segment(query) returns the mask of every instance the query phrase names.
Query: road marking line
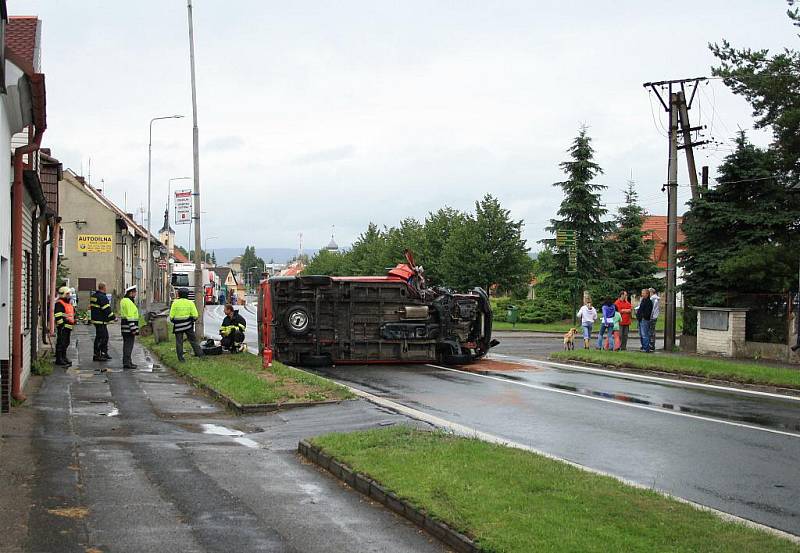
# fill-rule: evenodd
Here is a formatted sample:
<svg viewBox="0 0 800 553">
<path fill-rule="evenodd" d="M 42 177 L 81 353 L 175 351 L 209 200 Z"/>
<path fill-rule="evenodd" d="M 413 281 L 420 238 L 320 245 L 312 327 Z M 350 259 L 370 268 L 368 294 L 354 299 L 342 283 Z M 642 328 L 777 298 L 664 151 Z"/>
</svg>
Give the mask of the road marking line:
<svg viewBox="0 0 800 553">
<path fill-rule="evenodd" d="M 549 459 L 564 463 L 589 473 L 612 478 L 627 485 L 640 489 L 653 491 L 665 497 L 693 507 L 699 510 L 711 513 L 724 520 L 734 522 L 778 536 L 796 543 L 800 543 L 800 537 L 784 531 L 768 526 L 673 495 L 665 491 L 639 483 L 611 473 L 592 468 L 520 443 L 511 441 L 458 423 L 452 422 L 442 418 L 373 394 L 340 382 L 356 395 L 370 402 L 417 420 L 425 422 L 439 428 L 444 428 L 464 437 L 474 437 L 487 442 L 514 448 L 531 452 Z"/>
<path fill-rule="evenodd" d="M 799 434 L 763 427 L 697 415 L 667 410 L 661 408 L 631 403 L 573 392 L 529 383 L 514 381 L 495 376 L 469 372 L 442 366 L 430 364 L 426 365 L 442 370 L 493 380 L 507 384 L 516 385 L 538 390 L 608 403 L 625 407 L 634 408 L 665 414 L 690 418 L 704 421 L 761 431 L 796 438 L 800 438 Z"/>
<path fill-rule="evenodd" d="M 776 393 L 703 383 L 641 374 L 628 372 L 597 368 L 533 359 L 529 359 L 506 355 L 491 353 L 493 357 L 499 357 L 525 363 L 550 365 L 556 367 L 579 372 L 588 372 L 628 378 L 636 380 L 662 382 L 684 386 L 703 388 L 735 393 L 760 396 L 795 401 L 800 401 L 800 396 L 794 396 Z"/>
</svg>

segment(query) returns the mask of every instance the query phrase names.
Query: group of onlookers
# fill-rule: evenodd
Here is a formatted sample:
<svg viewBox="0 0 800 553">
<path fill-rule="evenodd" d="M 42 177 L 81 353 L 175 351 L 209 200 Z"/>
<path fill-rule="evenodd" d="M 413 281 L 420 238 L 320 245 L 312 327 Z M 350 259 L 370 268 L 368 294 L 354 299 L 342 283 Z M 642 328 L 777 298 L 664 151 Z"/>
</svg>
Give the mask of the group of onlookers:
<svg viewBox="0 0 800 553">
<path fill-rule="evenodd" d="M 660 313 L 660 299 L 655 288 L 641 290 L 641 296 L 638 304 L 635 309 L 630 302 L 627 291 L 621 291 L 617 299 L 605 298 L 599 312 L 593 305 L 589 298 L 577 313 L 583 332 L 584 348 L 589 350 L 594 324 L 599 320 L 600 324 L 597 342 L 597 349 L 618 350 L 626 350 L 632 318 L 636 316 L 642 353 L 655 351 L 656 331 L 656 323 Z"/>
</svg>

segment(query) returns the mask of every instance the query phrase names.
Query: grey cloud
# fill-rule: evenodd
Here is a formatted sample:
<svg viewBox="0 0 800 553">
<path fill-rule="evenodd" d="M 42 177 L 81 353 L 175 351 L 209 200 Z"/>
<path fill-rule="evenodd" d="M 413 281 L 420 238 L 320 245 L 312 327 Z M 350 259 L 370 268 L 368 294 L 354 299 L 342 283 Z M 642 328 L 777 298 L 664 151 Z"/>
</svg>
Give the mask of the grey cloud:
<svg viewBox="0 0 800 553">
<path fill-rule="evenodd" d="M 219 152 L 231 151 L 240 149 L 244 144 L 244 140 L 238 136 L 219 136 L 206 141 L 203 146 L 203 150 Z"/>
</svg>

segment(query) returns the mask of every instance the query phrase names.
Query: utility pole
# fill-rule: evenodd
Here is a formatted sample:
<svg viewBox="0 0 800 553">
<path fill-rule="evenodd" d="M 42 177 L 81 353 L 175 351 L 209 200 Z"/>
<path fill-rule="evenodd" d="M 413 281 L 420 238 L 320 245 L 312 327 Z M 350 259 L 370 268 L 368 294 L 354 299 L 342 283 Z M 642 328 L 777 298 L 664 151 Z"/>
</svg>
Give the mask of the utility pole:
<svg viewBox="0 0 800 553">
<path fill-rule="evenodd" d="M 664 349 L 669 352 L 675 347 L 676 338 L 677 253 L 678 207 L 677 157 L 679 149 L 685 149 L 693 199 L 699 197 L 697 175 L 692 146 L 703 144 L 707 141 L 691 142 L 691 132 L 703 127 L 692 128 L 689 123 L 688 112 L 692 104 L 700 82 L 707 80 L 704 76 L 693 78 L 644 83 L 644 88 L 650 88 L 656 95 L 669 116 L 669 144 L 668 181 L 666 185 L 668 196 L 668 239 L 667 250 L 668 254 L 666 275 Z M 680 122 L 683 138 L 683 144 L 678 146 L 678 128 Z M 692 88 L 688 103 L 686 99 L 686 87 L 688 83 Z M 661 92 L 665 89 L 669 92 L 666 101 Z"/>
<path fill-rule="evenodd" d="M 195 302 L 199 316 L 196 325 L 196 332 L 200 339 L 204 339 L 204 284 L 202 280 L 202 266 L 203 260 L 201 244 L 201 231 L 200 216 L 201 212 L 200 199 L 199 162 L 199 137 L 196 90 L 195 62 L 193 28 L 193 13 L 191 0 L 187 0 L 188 24 L 190 55 L 191 84 L 193 119 L 193 144 L 194 214 L 193 218 L 195 222 L 194 231 L 195 255 L 194 286 Z"/>
</svg>

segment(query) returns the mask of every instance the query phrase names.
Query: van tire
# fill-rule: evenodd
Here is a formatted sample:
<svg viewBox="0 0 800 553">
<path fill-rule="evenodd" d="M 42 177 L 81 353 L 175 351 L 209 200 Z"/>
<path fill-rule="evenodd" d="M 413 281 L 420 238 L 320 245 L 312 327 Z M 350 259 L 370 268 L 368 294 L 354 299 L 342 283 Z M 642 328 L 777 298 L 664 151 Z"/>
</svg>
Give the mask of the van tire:
<svg viewBox="0 0 800 553">
<path fill-rule="evenodd" d="M 307 309 L 301 305 L 294 305 L 287 308 L 283 317 L 283 325 L 290 334 L 297 336 L 304 336 L 311 330 L 312 322 L 311 316 Z"/>
</svg>

